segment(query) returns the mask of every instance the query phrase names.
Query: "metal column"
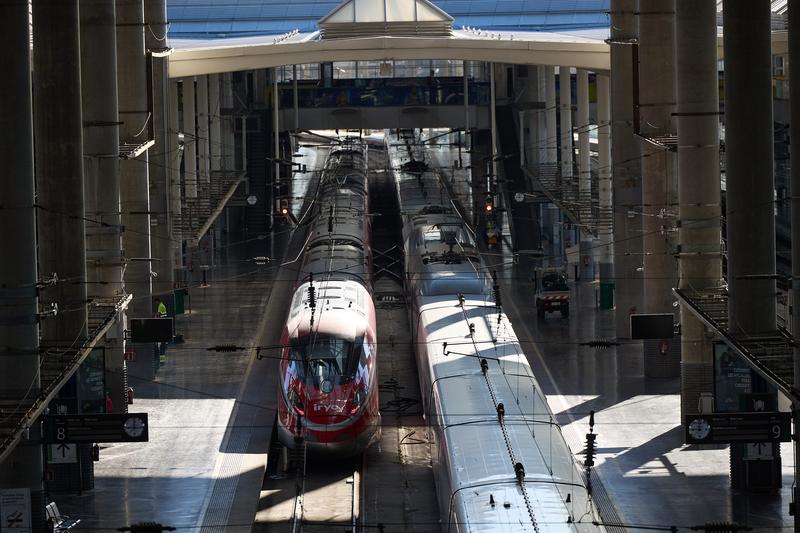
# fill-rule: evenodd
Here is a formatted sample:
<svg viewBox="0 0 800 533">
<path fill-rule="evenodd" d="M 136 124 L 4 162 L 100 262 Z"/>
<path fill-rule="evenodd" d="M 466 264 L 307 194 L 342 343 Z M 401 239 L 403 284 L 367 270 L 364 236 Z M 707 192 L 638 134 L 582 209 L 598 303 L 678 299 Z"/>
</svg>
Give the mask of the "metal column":
<svg viewBox="0 0 800 533">
<path fill-rule="evenodd" d="M 639 139 L 633 133 L 633 71 L 631 41 L 637 38 L 638 33 L 635 14 L 636 0 L 611 0 L 611 94 L 612 116 L 612 161 L 614 208 L 614 255 L 616 314 L 616 333 L 618 338 L 630 338 L 629 315 L 642 310 L 643 285 L 641 269 L 643 249 L 642 238 L 642 217 L 636 213 L 642 203 Z"/>
<path fill-rule="evenodd" d="M 15 209 L 0 209 L 0 247 L 5 258 L 0 263 L 0 293 L 5 301 L 14 304 L 0 306 L 0 343 L 5 353 L 0 359 L 0 395 L 5 399 L 19 399 L 28 394 L 34 397 L 40 393 L 38 327 L 37 323 L 38 301 L 35 287 L 37 276 L 34 194 L 34 170 L 29 8 L 28 0 L 9 0 L 4 4 L 3 15 L 0 19 L 0 52 L 8 82 L 0 85 L 0 99 L 5 107 L 0 119 L 0 147 L 3 155 L 4 171 L 0 177 L 0 196 L 4 204 Z M 0 465 L 0 488 L 30 488 L 33 509 L 44 509 L 42 457 L 39 426 L 35 424 L 30 430 L 29 439 L 18 444 L 7 460 Z M 40 510 L 33 515 L 33 532 L 44 531 L 44 513 Z"/>
<path fill-rule="evenodd" d="M 152 244 L 153 261 L 152 270 L 158 275 L 153 280 L 153 289 L 172 310 L 172 291 L 174 283 L 173 257 L 175 248 L 173 241 L 169 178 L 172 162 L 169 139 L 168 114 L 168 60 L 165 55 L 168 43 L 166 0 L 145 0 L 145 18 L 148 28 L 145 32 L 145 44 L 151 55 L 152 67 L 152 93 L 154 137 L 155 143 L 153 151 L 149 154 L 150 164 L 150 193 Z"/>
<path fill-rule="evenodd" d="M 640 133 L 645 138 L 640 141 L 642 157 L 643 245 L 646 253 L 643 258 L 644 278 L 644 313 L 675 313 L 673 289 L 676 285 L 677 270 L 675 238 L 677 211 L 677 184 L 675 180 L 675 153 L 659 146 L 648 140 L 673 134 L 672 115 L 675 105 L 675 73 L 674 22 L 675 0 L 640 0 L 639 5 L 639 109 L 633 112 L 639 113 Z M 648 339 L 643 342 L 644 372 L 646 377 L 663 378 L 680 376 L 680 343 L 675 339 Z"/>
<path fill-rule="evenodd" d="M 576 77 L 577 85 L 577 104 L 576 127 L 579 139 L 578 160 L 579 177 L 578 181 L 579 199 L 579 213 L 582 226 L 580 233 L 580 256 L 579 260 L 580 266 L 580 280 L 585 281 L 593 281 L 595 257 L 592 238 L 585 225 L 590 223 L 592 217 L 591 208 L 592 199 L 591 186 L 591 165 L 589 132 L 591 128 L 589 116 L 589 72 L 584 69 L 578 69 Z"/>
<path fill-rule="evenodd" d="M 149 193 L 149 155 L 146 149 L 140 156 L 120 161 L 120 169 L 122 225 L 126 228 L 122 238 L 126 263 L 124 270 L 126 289 L 133 294 L 134 298 L 129 308 L 129 316 L 136 318 L 153 316 L 152 293 L 151 235 Z M 120 133 L 122 142 L 134 145 L 144 144 L 148 140 L 150 116 L 148 112 L 146 57 L 145 53 L 143 0 L 116 0 L 117 26 L 117 66 Z M 151 380 L 154 376 L 156 362 L 152 344 L 136 345 L 137 359 L 129 365 L 129 374 L 139 380 Z"/>
<path fill-rule="evenodd" d="M 613 237 L 611 216 L 613 209 L 611 154 L 610 80 L 608 75 L 598 73 L 596 77 L 597 87 L 598 160 L 598 190 L 599 216 L 600 220 L 598 226 L 599 247 L 598 260 L 601 296 L 600 301 L 601 308 L 609 309 L 613 307 L 614 270 L 613 259 Z"/>
<path fill-rule="evenodd" d="M 725 76 L 726 174 L 727 277 L 729 290 L 728 320 L 730 333 L 751 335 L 776 331 L 776 255 L 775 240 L 771 28 L 770 2 L 766 0 L 743 2 L 723 0 Z M 779 446 L 772 444 L 773 459 L 746 461 L 744 445 L 731 445 L 731 467 L 732 487 L 739 489 L 752 489 L 752 476 L 745 474 L 756 469 L 762 472 L 761 478 L 769 478 L 771 489 L 781 486 Z"/>
</svg>

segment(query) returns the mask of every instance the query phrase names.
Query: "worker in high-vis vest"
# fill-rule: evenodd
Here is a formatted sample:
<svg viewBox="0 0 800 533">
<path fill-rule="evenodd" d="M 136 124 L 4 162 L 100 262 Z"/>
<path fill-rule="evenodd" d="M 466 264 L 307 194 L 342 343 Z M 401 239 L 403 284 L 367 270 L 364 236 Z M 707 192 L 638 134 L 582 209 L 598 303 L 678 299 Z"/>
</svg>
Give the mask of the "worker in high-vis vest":
<svg viewBox="0 0 800 533">
<path fill-rule="evenodd" d="M 155 301 L 157 304 L 157 308 L 156 317 L 159 318 L 166 318 L 167 316 L 167 308 L 164 302 L 162 301 L 158 298 L 156 298 Z"/>
<path fill-rule="evenodd" d="M 156 318 L 167 318 L 167 308 L 164 302 L 160 298 L 156 298 L 155 301 L 157 305 Z M 160 364 L 166 363 L 166 342 L 159 342 L 157 346 L 158 348 L 159 360 Z"/>
</svg>

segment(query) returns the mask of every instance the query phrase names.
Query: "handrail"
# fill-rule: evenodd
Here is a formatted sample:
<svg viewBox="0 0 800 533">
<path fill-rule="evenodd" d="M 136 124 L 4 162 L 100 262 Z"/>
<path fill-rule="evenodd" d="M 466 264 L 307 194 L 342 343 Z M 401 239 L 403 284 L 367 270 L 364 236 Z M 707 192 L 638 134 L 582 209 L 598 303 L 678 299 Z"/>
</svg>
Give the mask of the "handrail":
<svg viewBox="0 0 800 533">
<path fill-rule="evenodd" d="M 117 320 L 118 314 L 128 307 L 133 298 L 132 293 L 118 296 L 109 306 L 110 310 L 96 327 L 91 332 L 81 347 L 76 351 L 75 355 L 66 365 L 57 378 L 45 385 L 33 404 L 20 418 L 16 425 L 12 428 L 12 433 L 0 442 L 0 464 L 4 461 L 11 453 L 26 431 L 42 413 L 66 382 L 77 370 L 99 341 L 109 330 Z"/>
</svg>

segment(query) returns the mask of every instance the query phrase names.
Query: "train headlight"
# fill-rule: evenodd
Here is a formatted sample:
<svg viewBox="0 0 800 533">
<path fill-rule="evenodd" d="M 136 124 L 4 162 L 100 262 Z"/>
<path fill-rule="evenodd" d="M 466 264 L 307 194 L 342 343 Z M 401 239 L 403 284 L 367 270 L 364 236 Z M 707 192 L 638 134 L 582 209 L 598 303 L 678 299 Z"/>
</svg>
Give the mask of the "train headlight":
<svg viewBox="0 0 800 533">
<path fill-rule="evenodd" d="M 362 407 L 365 401 L 367 396 L 366 391 L 362 388 L 360 388 L 355 392 L 351 406 L 350 413 L 352 415 L 357 413 Z"/>
</svg>

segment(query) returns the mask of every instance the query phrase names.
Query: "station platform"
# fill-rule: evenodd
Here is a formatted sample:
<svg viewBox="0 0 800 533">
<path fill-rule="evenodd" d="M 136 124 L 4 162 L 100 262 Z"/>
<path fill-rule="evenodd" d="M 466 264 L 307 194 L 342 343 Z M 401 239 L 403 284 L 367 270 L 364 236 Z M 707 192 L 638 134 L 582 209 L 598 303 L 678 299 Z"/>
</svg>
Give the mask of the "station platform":
<svg viewBox="0 0 800 533">
<path fill-rule="evenodd" d="M 757 531 L 793 531 L 793 517 L 788 515 L 794 466 L 791 442 L 781 445 L 783 488 L 775 494 L 747 494 L 730 488 L 729 446 L 690 446 L 684 444 L 684 430 L 680 417 L 680 378 L 652 379 L 644 377 L 642 341 L 627 341 L 616 347 L 600 349 L 579 345 L 585 341 L 615 338 L 614 310 L 599 310 L 598 282 L 570 282 L 571 295 L 570 316 L 565 319 L 557 313 L 549 313 L 543 321 L 537 318 L 531 274 L 539 263 L 521 255 L 518 265 L 513 264 L 509 247 L 503 243 L 494 259 L 503 292 L 504 305 L 552 409 L 573 452 L 581 461 L 589 426 L 589 413 L 594 410 L 597 456 L 592 474 L 595 501 L 610 531 L 629 531 L 676 527 L 680 530 L 712 522 L 734 522 Z"/>
<path fill-rule="evenodd" d="M 227 531 L 234 530 L 249 531 L 263 468 L 259 463 L 266 460 L 274 408 L 274 398 L 264 395 L 253 401 L 252 393 L 245 388 L 246 376 L 262 374 L 266 380 L 275 375 L 268 359 L 256 360 L 254 347 L 262 343 L 269 315 L 268 300 L 281 281 L 278 277 L 280 261 L 257 266 L 250 258 L 270 255 L 271 250 L 285 250 L 286 235 L 279 232 L 269 239 L 251 240 L 232 236 L 217 259 L 219 263 L 209 273 L 207 287 L 190 286 L 191 301 L 186 314 L 176 318 L 176 331 L 184 336 L 185 343 L 167 346 L 166 357 L 154 381 L 131 383 L 135 393 L 134 404 L 129 406 L 130 412 L 147 412 L 149 419 L 149 443 L 101 444 L 100 461 L 95 463 L 95 488 L 80 495 L 50 494 L 63 514 L 82 520 L 76 529 L 112 531 L 136 522 L 153 521 L 182 530 Z M 244 487 L 247 475 L 255 476 L 250 510 L 237 509 L 246 500 L 237 497 L 237 487 Z M 232 345 L 247 348 L 228 353 L 209 351 L 215 345 Z M 229 528 L 238 522 L 243 528 Z"/>
</svg>

